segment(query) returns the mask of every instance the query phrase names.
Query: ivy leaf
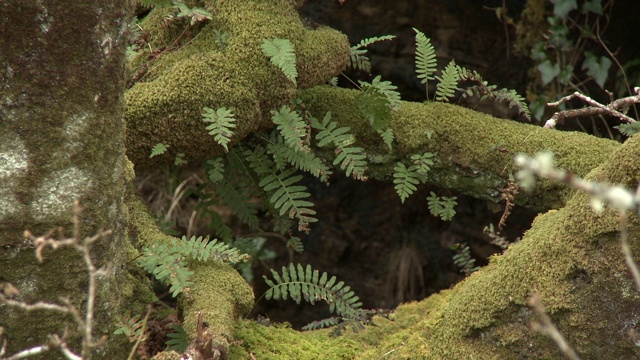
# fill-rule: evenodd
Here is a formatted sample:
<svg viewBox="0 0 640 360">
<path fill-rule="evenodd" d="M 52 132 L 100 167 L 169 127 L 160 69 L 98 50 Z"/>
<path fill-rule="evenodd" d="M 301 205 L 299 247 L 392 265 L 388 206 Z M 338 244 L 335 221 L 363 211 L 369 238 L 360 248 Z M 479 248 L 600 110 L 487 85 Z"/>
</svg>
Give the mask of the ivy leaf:
<svg viewBox="0 0 640 360">
<path fill-rule="evenodd" d="M 557 63 L 553 63 L 548 59 L 537 66 L 537 68 L 540 72 L 542 77 L 542 85 L 545 86 L 551 82 L 556 76 L 560 74 L 560 67 Z"/>
<path fill-rule="evenodd" d="M 554 5 L 554 15 L 562 19 L 563 19 L 567 16 L 569 12 L 578 8 L 576 0 L 551 0 Z"/>
<path fill-rule="evenodd" d="M 613 62 L 607 57 L 603 56 L 598 59 L 594 54 L 590 52 L 585 52 L 585 59 L 583 63 L 582 69 L 587 71 L 587 75 L 592 77 L 601 88 L 603 88 L 608 76 L 608 72 Z"/>
<path fill-rule="evenodd" d="M 600 0 L 587 0 L 582 6 L 582 13 L 585 14 L 588 12 L 590 12 L 594 13 L 598 15 L 603 15 L 602 1 Z"/>
</svg>

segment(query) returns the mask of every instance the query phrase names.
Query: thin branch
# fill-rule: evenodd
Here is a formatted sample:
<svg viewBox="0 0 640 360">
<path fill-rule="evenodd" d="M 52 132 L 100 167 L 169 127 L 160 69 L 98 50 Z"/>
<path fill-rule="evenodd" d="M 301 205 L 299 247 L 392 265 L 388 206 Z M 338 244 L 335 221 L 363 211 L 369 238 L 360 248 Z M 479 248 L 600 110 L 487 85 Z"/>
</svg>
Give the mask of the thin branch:
<svg viewBox="0 0 640 360">
<path fill-rule="evenodd" d="M 527 300 L 527 304 L 539 318 L 540 323 L 533 322 L 532 327 L 535 331 L 538 331 L 548 336 L 555 341 L 561 351 L 571 360 L 580 360 L 580 358 L 558 330 L 546 312 L 541 302 L 540 294 L 535 293 Z"/>
<path fill-rule="evenodd" d="M 640 271 L 638 267 L 633 258 L 630 247 L 628 242 L 628 238 L 627 223 L 628 217 L 625 212 L 620 212 L 620 235 L 622 251 L 624 255 L 625 261 L 633 277 L 637 290 L 640 291 Z"/>
</svg>

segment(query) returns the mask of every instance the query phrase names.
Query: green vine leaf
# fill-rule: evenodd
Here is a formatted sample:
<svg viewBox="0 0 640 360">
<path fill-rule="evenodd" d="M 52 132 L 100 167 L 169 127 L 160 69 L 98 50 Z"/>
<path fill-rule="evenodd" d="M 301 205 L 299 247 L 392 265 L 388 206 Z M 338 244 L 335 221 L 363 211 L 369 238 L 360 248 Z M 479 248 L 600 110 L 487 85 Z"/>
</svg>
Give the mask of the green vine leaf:
<svg viewBox="0 0 640 360">
<path fill-rule="evenodd" d="M 206 107 L 203 110 L 203 121 L 211 124 L 206 127 L 210 135 L 214 136 L 215 141 L 222 146 L 228 153 L 228 145 L 233 135 L 233 130 L 236 127 L 234 115 L 232 111 L 224 107 L 220 108 L 215 111 L 210 108 Z"/>
<path fill-rule="evenodd" d="M 265 39 L 261 46 L 262 52 L 269 58 L 271 62 L 280 69 L 289 80 L 293 82 L 297 87 L 297 83 L 296 79 L 298 75 L 296 64 L 296 56 L 294 47 L 290 40 L 285 39 L 276 38 L 272 40 Z"/>
</svg>

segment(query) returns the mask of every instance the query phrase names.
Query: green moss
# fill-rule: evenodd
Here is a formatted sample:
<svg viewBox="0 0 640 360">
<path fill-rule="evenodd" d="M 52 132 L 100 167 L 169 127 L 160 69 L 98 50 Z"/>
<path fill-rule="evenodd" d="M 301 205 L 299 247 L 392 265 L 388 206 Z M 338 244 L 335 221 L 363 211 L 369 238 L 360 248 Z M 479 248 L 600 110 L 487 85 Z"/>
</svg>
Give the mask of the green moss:
<svg viewBox="0 0 640 360">
<path fill-rule="evenodd" d="M 230 359 L 250 359 L 252 354 L 253 358 L 266 360 L 287 359 L 309 360 L 322 359 L 332 360 L 341 359 L 352 359 L 362 350 L 362 346 L 352 340 L 341 337 L 330 338 L 327 331 L 300 332 L 283 325 L 264 326 L 252 321 L 239 321 L 236 327 L 236 334 L 240 340 L 231 348 Z"/>
<path fill-rule="evenodd" d="M 613 141 L 595 138 L 583 133 L 553 131 L 534 126 L 496 118 L 451 104 L 432 102 L 426 104 L 403 102 L 401 107 L 393 113 L 392 127 L 396 137 L 395 150 L 389 154 L 378 137 L 358 110 L 356 103 L 357 91 L 324 86 L 318 86 L 304 92 L 303 99 L 315 116 L 321 118 L 326 112 L 331 111 L 333 118 L 342 125 L 350 126 L 360 145 L 366 148 L 371 157 L 387 156 L 387 163 L 370 164 L 368 172 L 369 176 L 383 180 L 391 179 L 392 169 L 396 161 L 406 160 L 411 154 L 429 151 L 437 154 L 436 161 L 429 175 L 431 182 L 447 188 L 460 191 L 474 197 L 496 201 L 501 199 L 497 190 L 503 186 L 513 172 L 513 156 L 519 152 L 533 154 L 544 149 L 555 152 L 558 165 L 582 177 L 605 160 L 621 145 Z M 534 192 L 525 197 L 521 195 L 518 200 L 541 209 L 561 207 L 573 192 L 566 186 L 554 182 L 543 180 L 538 185 Z M 506 152 L 493 150 L 499 143 Z M 434 133 L 429 140 L 428 132 Z"/>
<path fill-rule="evenodd" d="M 233 109 L 237 122 L 235 139 L 240 139 L 262 128 L 272 126 L 269 111 L 281 107 L 296 96 L 296 88 L 262 53 L 260 46 L 264 39 L 279 37 L 290 39 L 296 48 L 299 77 L 298 84 L 302 88 L 324 83 L 345 67 L 349 49 L 346 36 L 323 26 L 316 30 L 305 28 L 289 1 L 245 1 L 209 2 L 214 18 L 187 42 L 176 50 L 167 51 L 153 60 L 149 72 L 143 82 L 138 82 L 126 93 L 128 133 L 127 144 L 128 154 L 138 168 L 146 168 L 167 160 L 172 156 L 149 158 L 151 147 L 161 141 L 169 146 L 173 154 L 184 153 L 188 160 L 196 163 L 222 149 L 204 129 L 201 119 L 202 108 L 206 106 L 214 108 L 225 107 Z M 173 36 L 178 37 L 175 25 L 162 26 L 163 16 L 152 14 L 142 24 L 156 40 L 153 45 L 167 44 Z M 229 39 L 225 50 L 219 49 L 214 40 L 216 30 L 228 33 Z"/>
</svg>

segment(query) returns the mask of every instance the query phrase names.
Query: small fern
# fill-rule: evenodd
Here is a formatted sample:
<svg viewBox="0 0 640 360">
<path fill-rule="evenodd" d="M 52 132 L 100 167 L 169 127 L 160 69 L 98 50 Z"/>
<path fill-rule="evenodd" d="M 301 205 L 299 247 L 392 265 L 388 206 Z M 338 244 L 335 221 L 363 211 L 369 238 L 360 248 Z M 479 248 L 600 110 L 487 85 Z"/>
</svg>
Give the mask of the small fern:
<svg viewBox="0 0 640 360">
<path fill-rule="evenodd" d="M 307 188 L 302 185 L 295 185 L 302 179 L 302 175 L 296 175 L 296 169 L 288 169 L 281 171 L 276 170 L 274 164 L 267 156 L 264 148 L 260 146 L 256 146 L 253 150 L 247 150 L 245 154 L 250 166 L 261 179 L 258 185 L 269 195 L 269 202 L 280 215 L 288 214 L 289 218 L 298 220 L 300 230 L 307 231 L 309 223 L 318 221 L 312 216 L 317 213 L 310 208 L 314 204 L 304 199 L 310 198 L 310 193 L 306 192 Z"/>
<path fill-rule="evenodd" d="M 480 269 L 478 266 L 474 266 L 476 260 L 471 257 L 470 249 L 467 244 L 456 244 L 451 248 L 458 253 L 453 257 L 454 264 L 458 266 L 465 275 L 468 275 Z"/>
<path fill-rule="evenodd" d="M 384 130 L 378 131 L 377 131 L 380 135 L 383 141 L 390 151 L 391 149 L 392 151 L 392 145 L 395 138 L 395 136 L 393 130 L 389 127 Z"/>
<path fill-rule="evenodd" d="M 168 333 L 167 336 L 168 340 L 164 343 L 167 347 L 166 351 L 175 351 L 179 353 L 183 353 L 189 345 L 188 336 L 185 331 L 180 325 L 174 324 L 172 326 L 173 332 Z"/>
<path fill-rule="evenodd" d="M 452 219 L 455 214 L 455 210 L 454 208 L 457 204 L 456 197 L 438 197 L 434 192 L 430 192 L 430 196 L 427 197 L 428 203 L 428 207 L 431 213 L 435 216 L 439 216 L 442 220 L 447 221 Z"/>
<path fill-rule="evenodd" d="M 331 121 L 331 114 L 329 111 L 321 122 L 314 118 L 311 118 L 311 126 L 315 129 L 320 131 L 316 135 L 316 139 L 320 148 L 332 144 L 335 146 L 337 155 L 332 165 L 340 165 L 340 169 L 345 171 L 345 174 L 360 180 L 366 180 L 365 172 L 367 164 L 366 160 L 366 155 L 361 147 L 356 147 L 350 146 L 355 142 L 355 138 L 350 133 L 350 127 L 338 127 L 337 123 Z"/>
<path fill-rule="evenodd" d="M 207 176 L 211 183 L 216 183 L 224 179 L 224 166 L 223 159 L 219 157 L 212 159 L 206 161 L 207 167 Z"/>
<path fill-rule="evenodd" d="M 232 111 L 224 107 L 220 108 L 215 111 L 210 108 L 206 107 L 203 110 L 203 121 L 211 124 L 206 127 L 210 135 L 214 136 L 215 141 L 223 147 L 228 153 L 228 143 L 230 142 L 233 135 L 233 129 L 236 127 L 234 115 Z"/>
<path fill-rule="evenodd" d="M 455 90 L 457 89 L 458 82 L 460 78 L 457 67 L 454 60 L 450 60 L 452 61 L 448 64 L 443 72 L 441 77 L 435 77 L 439 82 L 437 85 L 435 96 L 438 101 L 448 102 L 455 94 Z"/>
<path fill-rule="evenodd" d="M 290 297 L 299 305 L 303 299 L 312 305 L 319 300 L 325 301 L 329 306 L 330 312 L 345 317 L 354 316 L 362 304 L 349 286 L 344 286 L 344 282 L 340 281 L 334 276 L 329 279 L 326 272 L 319 274 L 318 270 L 313 270 L 309 264 L 305 268 L 300 264 L 290 264 L 289 267 L 282 267 L 281 274 L 271 269 L 273 280 L 263 276 L 263 277 L 269 288 L 265 294 L 266 299 L 286 300 Z"/>
<path fill-rule="evenodd" d="M 351 51 L 349 59 L 348 66 L 358 70 L 364 71 L 370 73 L 371 68 L 371 64 L 369 59 L 366 54 L 367 54 L 367 50 L 365 47 L 379 41 L 391 40 L 396 37 L 392 35 L 387 35 L 385 36 L 368 38 L 364 39 L 359 43 L 351 47 Z"/>
<path fill-rule="evenodd" d="M 169 244 L 165 243 L 156 244 L 142 249 L 142 256 L 138 258 L 138 262 L 145 270 L 153 275 L 156 279 L 169 285 L 172 296 L 176 297 L 181 291 L 188 288 L 191 284 L 190 277 L 194 274 L 187 266 L 187 260 L 207 261 L 211 260 L 235 263 L 247 261 L 251 258 L 245 254 L 240 254 L 238 250 L 230 247 L 224 243 L 220 243 L 215 239 L 211 241 L 207 238 L 197 237 L 193 237 L 188 240 L 183 236 L 181 241 L 176 241 Z"/>
<path fill-rule="evenodd" d="M 638 133 L 640 133 L 640 122 L 635 122 L 631 123 L 624 123 L 617 126 L 614 126 L 614 128 L 618 129 L 622 134 L 628 137 L 632 136 Z"/>
<path fill-rule="evenodd" d="M 296 57 L 294 47 L 290 40 L 285 39 L 276 38 L 272 40 L 265 39 L 261 46 L 262 52 L 269 58 L 271 62 L 280 69 L 289 80 L 293 82 L 297 87 L 297 83 L 296 79 L 298 75 L 296 64 Z"/>
<path fill-rule="evenodd" d="M 113 334 L 117 335 L 121 334 L 126 336 L 129 338 L 129 342 L 134 342 L 144 335 L 143 332 L 145 325 L 145 319 L 138 315 L 131 317 L 127 316 L 124 320 L 118 320 L 115 325 L 116 329 Z"/>
<path fill-rule="evenodd" d="M 296 111 L 292 111 L 288 106 L 282 106 L 282 108 L 278 111 L 271 110 L 272 120 L 277 126 L 278 131 L 279 130 L 288 146 L 297 151 L 309 151 L 309 148 L 304 143 L 307 133 L 307 125 L 301 116 Z"/>
<path fill-rule="evenodd" d="M 292 249 L 296 252 L 301 254 L 304 250 L 304 246 L 301 239 L 299 237 L 291 236 L 287 242 L 285 247 Z"/>
<path fill-rule="evenodd" d="M 433 75 L 435 73 L 437 66 L 437 61 L 434 48 L 429 39 L 425 34 L 414 28 L 413 29 L 416 33 L 416 69 L 417 77 L 421 79 L 421 83 L 425 84 L 428 92 L 428 80 L 433 80 L 435 79 Z"/>
<path fill-rule="evenodd" d="M 411 156 L 411 159 L 421 182 L 426 182 L 428 174 L 430 167 L 434 165 L 433 159 L 435 154 L 428 152 L 421 154 L 415 154 Z"/>
<path fill-rule="evenodd" d="M 326 318 L 321 320 L 313 321 L 302 327 L 301 330 L 306 331 L 321 329 L 331 327 L 336 325 L 340 323 L 342 319 L 341 317 L 329 317 L 331 318 Z"/>
<path fill-rule="evenodd" d="M 224 203 L 231 208 L 234 214 L 235 215 L 252 229 L 257 229 L 259 224 L 259 220 L 257 216 L 257 206 L 246 191 L 239 187 L 240 183 L 229 181 L 226 178 L 219 181 L 216 191 Z"/>
<path fill-rule="evenodd" d="M 285 144 L 283 142 L 279 135 L 274 141 L 267 144 L 267 151 L 273 158 L 277 168 L 279 169 L 283 169 L 286 163 L 292 165 L 298 169 L 309 173 L 318 178 L 325 183 L 328 183 L 328 180 L 332 173 L 328 165 L 321 159 L 316 156 L 313 152 L 295 151 Z"/>
<path fill-rule="evenodd" d="M 397 109 L 400 105 L 400 96 L 396 89 L 398 88 L 388 81 L 382 81 L 380 76 L 376 76 L 371 83 L 363 81 L 359 81 L 362 90 L 357 99 L 357 106 L 375 130 L 381 132 L 387 129 L 391 119 L 391 111 Z"/>
<path fill-rule="evenodd" d="M 163 154 L 166 152 L 169 146 L 162 143 L 157 143 L 157 144 L 153 146 L 150 156 L 150 158 L 153 158 L 155 156 Z"/>
<path fill-rule="evenodd" d="M 413 165 L 407 168 L 403 163 L 399 162 L 395 165 L 393 175 L 394 179 L 395 189 L 400 198 L 402 203 L 412 194 L 417 190 L 416 185 L 420 184 L 419 175 L 417 171 L 417 167 Z"/>
</svg>

